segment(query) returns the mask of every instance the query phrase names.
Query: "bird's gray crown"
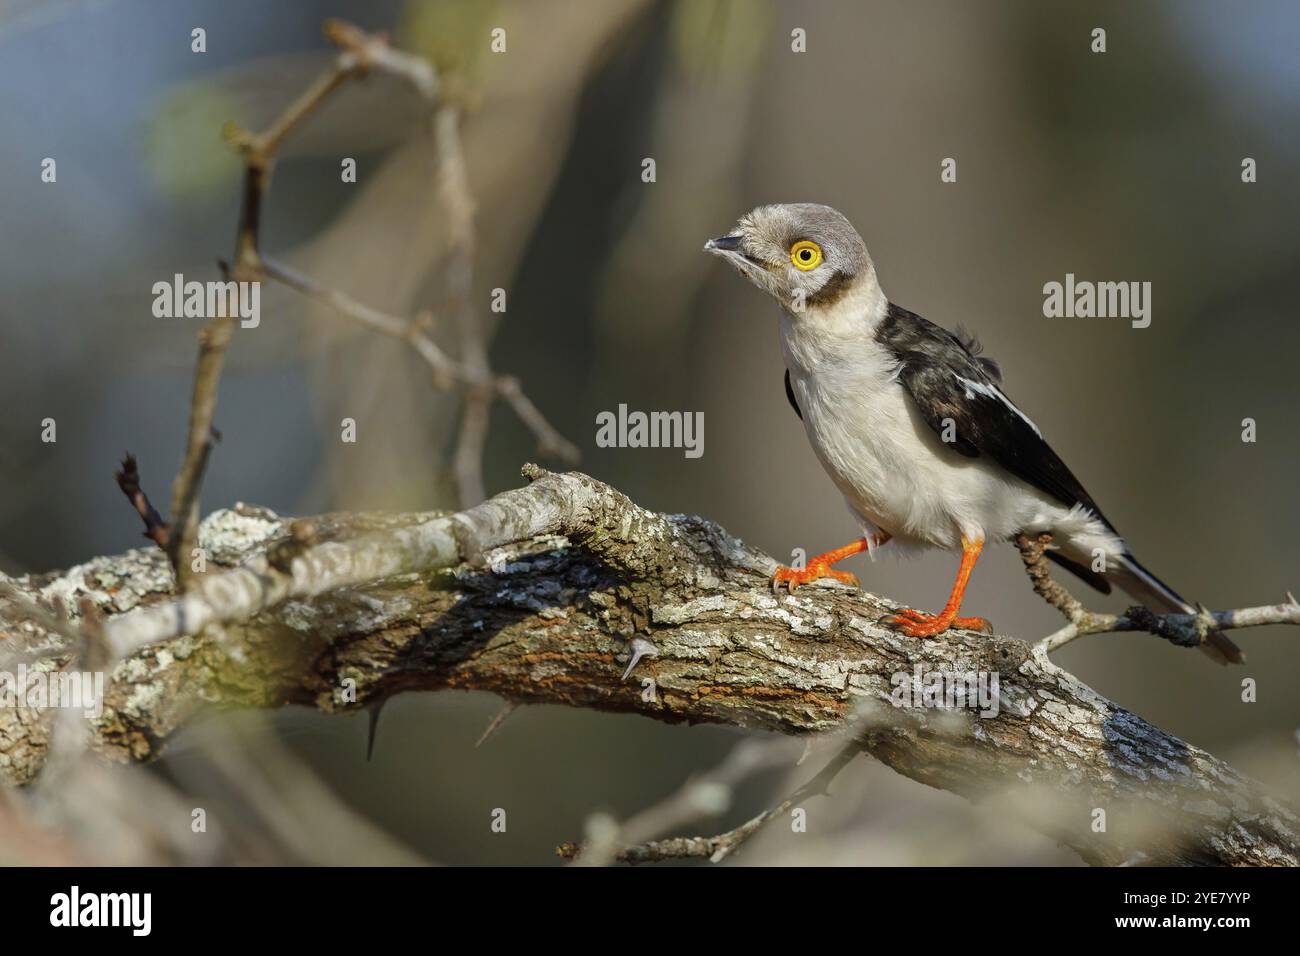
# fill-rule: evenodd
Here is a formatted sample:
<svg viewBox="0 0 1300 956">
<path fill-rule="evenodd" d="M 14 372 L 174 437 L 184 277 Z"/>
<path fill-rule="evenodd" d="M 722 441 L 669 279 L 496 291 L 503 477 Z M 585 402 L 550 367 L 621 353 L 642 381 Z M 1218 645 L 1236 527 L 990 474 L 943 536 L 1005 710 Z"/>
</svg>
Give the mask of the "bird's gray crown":
<svg viewBox="0 0 1300 956">
<path fill-rule="evenodd" d="M 833 304 L 861 280 L 874 281 L 874 272 L 863 240 L 845 216 L 833 208 L 819 203 L 762 205 L 741 218 L 730 234 L 709 241 L 704 248 L 727 259 L 739 272 L 780 301 L 791 312 Z"/>
</svg>

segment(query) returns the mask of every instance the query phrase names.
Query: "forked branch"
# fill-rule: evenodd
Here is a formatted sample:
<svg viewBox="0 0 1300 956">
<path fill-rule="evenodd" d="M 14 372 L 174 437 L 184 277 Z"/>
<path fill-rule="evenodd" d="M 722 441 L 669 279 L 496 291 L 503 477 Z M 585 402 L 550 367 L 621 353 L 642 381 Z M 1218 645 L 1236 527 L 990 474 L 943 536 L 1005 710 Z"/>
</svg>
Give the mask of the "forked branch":
<svg viewBox="0 0 1300 956">
<path fill-rule="evenodd" d="M 1198 614 L 1182 613 L 1157 614 L 1144 607 L 1136 606 L 1119 615 L 1090 611 L 1051 575 L 1050 565 L 1046 556 L 1052 540 L 1051 535 L 1045 533 L 1032 538 L 1026 535 L 1017 535 L 1016 542 L 1035 592 L 1064 615 L 1069 624 L 1036 643 L 1036 649 L 1051 652 L 1080 637 L 1091 634 L 1138 631 L 1160 636 L 1181 647 L 1195 647 L 1203 645 L 1211 632 L 1278 624 L 1300 625 L 1300 604 L 1289 591 L 1281 604 L 1217 611 L 1201 608 Z"/>
<path fill-rule="evenodd" d="M 337 313 L 407 342 L 430 367 L 434 386 L 441 390 L 462 387 L 466 401 L 465 434 L 457 460 L 463 503 L 472 504 L 482 499 L 481 458 L 486 439 L 488 403 L 497 398 L 505 400 L 537 438 L 539 453 L 566 463 L 577 462 L 579 451 L 548 422 L 512 377 L 495 375 L 488 366 L 482 336 L 468 302 L 468 279 L 473 253 L 472 208 L 457 127 L 459 113 L 439 103 L 440 81 L 428 61 L 390 48 L 384 36 L 369 34 L 341 20 L 328 20 L 323 32 L 340 50 L 332 62 L 263 132 L 252 132 L 230 122 L 225 126 L 224 137 L 239 150 L 245 165 L 233 264 L 220 263 L 224 279 L 244 283 L 272 279 L 332 307 Z M 348 81 L 380 71 L 408 82 L 427 103 L 444 171 L 439 192 L 456 240 L 448 256 L 461 306 L 460 334 L 467 354 L 460 362 L 449 357 L 428 334 L 429 320 L 395 318 L 372 309 L 264 257 L 260 242 L 264 208 L 278 152 L 292 132 Z M 146 522 L 146 533 L 166 550 L 179 586 L 193 585 L 190 557 L 195 544 L 200 492 L 211 452 L 219 437 L 214 422 L 220 379 L 237 320 L 232 315 L 218 314 L 201 329 L 184 458 L 173 485 L 170 523 L 141 508 L 147 502 L 136 483 L 118 483 Z"/>
</svg>

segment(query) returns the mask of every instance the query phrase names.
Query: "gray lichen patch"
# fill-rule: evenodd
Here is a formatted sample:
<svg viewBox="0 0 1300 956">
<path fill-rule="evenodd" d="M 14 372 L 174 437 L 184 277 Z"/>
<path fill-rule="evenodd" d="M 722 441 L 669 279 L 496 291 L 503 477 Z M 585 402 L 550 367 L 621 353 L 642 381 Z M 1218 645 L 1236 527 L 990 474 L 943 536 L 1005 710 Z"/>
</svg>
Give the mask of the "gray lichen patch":
<svg viewBox="0 0 1300 956">
<path fill-rule="evenodd" d="M 661 652 L 675 659 L 692 660 L 715 660 L 719 653 L 733 646 L 732 640 L 726 635 L 715 629 L 699 628 L 680 628 L 673 631 L 670 638 L 660 641 Z"/>
<path fill-rule="evenodd" d="M 723 614 L 739 610 L 736 602 L 724 594 L 711 594 L 679 604 L 670 604 L 651 606 L 651 618 L 656 624 L 679 625 L 696 620 L 709 613 Z"/>
<path fill-rule="evenodd" d="M 198 530 L 198 546 L 205 550 L 210 560 L 222 565 L 236 565 L 274 538 L 283 533 L 285 523 L 274 513 L 264 509 L 250 509 L 241 507 L 234 509 L 221 509 L 210 514 L 200 524 Z"/>
<path fill-rule="evenodd" d="M 62 607 L 71 619 L 79 617 L 81 601 L 87 600 L 106 613 L 118 613 L 133 609 L 151 595 L 171 592 L 173 585 L 171 571 L 164 554 L 158 548 L 131 550 L 119 556 L 98 558 L 72 568 L 39 589 L 38 596 L 42 604 Z"/>
<path fill-rule="evenodd" d="M 118 706 L 121 712 L 134 719 L 146 718 L 158 710 L 161 699 L 166 687 L 165 683 L 161 681 L 144 681 L 132 684 L 130 692 L 125 701 Z"/>
</svg>

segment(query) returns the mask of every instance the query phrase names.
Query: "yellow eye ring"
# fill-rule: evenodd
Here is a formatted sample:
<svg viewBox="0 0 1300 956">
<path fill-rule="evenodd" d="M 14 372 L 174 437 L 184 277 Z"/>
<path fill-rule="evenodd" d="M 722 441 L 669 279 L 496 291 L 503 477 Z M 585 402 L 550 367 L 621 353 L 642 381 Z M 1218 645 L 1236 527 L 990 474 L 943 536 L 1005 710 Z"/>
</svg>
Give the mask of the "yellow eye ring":
<svg viewBox="0 0 1300 956">
<path fill-rule="evenodd" d="M 821 248 L 814 242 L 810 240 L 799 240 L 790 249 L 790 256 L 792 264 L 797 268 L 803 271 L 811 271 L 821 264 L 823 260 L 823 254 Z"/>
</svg>

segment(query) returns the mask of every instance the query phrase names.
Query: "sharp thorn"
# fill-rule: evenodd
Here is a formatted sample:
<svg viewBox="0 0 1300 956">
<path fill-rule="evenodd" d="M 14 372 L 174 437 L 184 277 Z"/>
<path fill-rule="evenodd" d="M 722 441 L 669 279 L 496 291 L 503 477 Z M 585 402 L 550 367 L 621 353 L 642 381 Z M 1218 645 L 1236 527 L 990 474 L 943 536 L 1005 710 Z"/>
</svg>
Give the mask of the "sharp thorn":
<svg viewBox="0 0 1300 956">
<path fill-rule="evenodd" d="M 475 744 L 475 748 L 481 747 L 501 726 L 512 713 L 518 708 L 519 703 L 508 699 L 489 723 Z"/>
<path fill-rule="evenodd" d="M 813 739 L 809 738 L 804 741 L 802 752 L 794 765 L 798 766 L 802 765 L 806 760 L 814 751 L 814 744 Z"/>
<path fill-rule="evenodd" d="M 658 657 L 658 647 L 651 642 L 637 636 L 631 640 L 631 657 L 621 679 L 625 682 L 639 661 L 645 656 Z"/>
<path fill-rule="evenodd" d="M 381 712 L 389 699 L 388 695 L 366 705 L 368 713 L 368 732 L 366 758 L 368 763 L 371 760 L 373 753 L 379 719 Z"/>
</svg>

